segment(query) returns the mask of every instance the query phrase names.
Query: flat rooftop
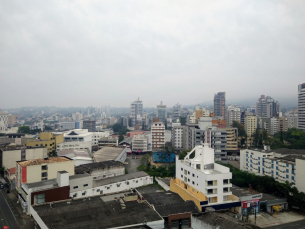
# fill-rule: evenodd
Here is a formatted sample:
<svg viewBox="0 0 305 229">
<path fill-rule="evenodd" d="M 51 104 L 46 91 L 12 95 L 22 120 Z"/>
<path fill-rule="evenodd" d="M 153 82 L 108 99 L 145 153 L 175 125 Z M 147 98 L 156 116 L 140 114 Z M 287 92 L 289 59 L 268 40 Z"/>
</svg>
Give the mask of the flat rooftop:
<svg viewBox="0 0 305 229">
<path fill-rule="evenodd" d="M 85 164 L 80 165 L 75 167 L 75 173 L 78 174 L 86 173 L 90 173 L 95 170 L 103 169 L 108 168 L 106 169 L 113 167 L 124 167 L 122 163 L 118 161 L 113 161 L 113 160 L 111 161 L 107 161 L 97 162 Z"/>
<path fill-rule="evenodd" d="M 116 147 L 103 147 L 103 148 L 95 152 L 94 152 L 93 156 L 95 161 L 98 162 L 114 160 L 123 152 L 124 148 Z"/>
<path fill-rule="evenodd" d="M 37 206 L 33 206 L 34 209 L 48 228 L 67 228 L 71 229 L 88 228 L 116 228 L 130 225 L 131 226 L 143 226 L 143 222 L 149 222 L 163 220 L 157 213 L 145 203 L 139 203 L 136 201 L 131 201 L 125 202 L 126 208 L 122 209 L 120 202 L 115 200 L 106 202 L 99 197 L 90 197 L 92 198 L 80 199 L 76 199 L 72 201 L 65 201 L 54 203 L 52 209 L 48 204 Z"/>
<path fill-rule="evenodd" d="M 93 182 L 95 187 L 111 184 L 125 181 L 139 178 L 149 176 L 148 174 L 142 171 L 138 172 L 123 175 L 107 178 L 98 180 L 94 180 Z"/>
<path fill-rule="evenodd" d="M 37 182 L 24 184 L 30 189 L 33 188 L 43 187 L 44 186 L 48 186 L 52 185 L 54 187 L 58 186 L 57 181 L 56 179 L 51 179 L 49 180 L 44 180 Z"/>
<path fill-rule="evenodd" d="M 89 174 L 74 174 L 76 175 L 69 176 L 69 180 L 74 180 L 75 179 L 87 177 L 91 177 L 91 175 Z"/>
<path fill-rule="evenodd" d="M 186 202 L 176 193 L 169 191 L 165 192 L 158 192 L 143 194 L 142 195 L 147 201 L 150 204 L 154 206 L 156 210 L 162 217 L 166 217 L 173 214 L 188 213 L 190 212 L 195 213 L 199 213 L 199 211 L 193 201 L 186 201 Z"/>
<path fill-rule="evenodd" d="M 253 192 L 249 191 L 249 189 L 232 185 L 231 190 L 232 194 L 239 197 L 250 196 L 257 194 L 260 194 L 254 190 L 252 191 Z"/>
<path fill-rule="evenodd" d="M 50 158 L 37 159 L 22 161 L 17 162 L 21 167 L 37 165 L 44 164 L 57 163 L 62 162 L 71 161 L 71 159 L 64 157 L 48 157 Z"/>
</svg>

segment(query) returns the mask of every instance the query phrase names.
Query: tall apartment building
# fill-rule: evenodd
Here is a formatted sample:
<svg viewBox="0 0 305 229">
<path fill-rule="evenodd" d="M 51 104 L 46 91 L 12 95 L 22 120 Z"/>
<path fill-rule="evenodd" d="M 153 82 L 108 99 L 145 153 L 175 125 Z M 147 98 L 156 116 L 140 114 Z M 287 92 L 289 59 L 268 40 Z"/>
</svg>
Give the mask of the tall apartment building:
<svg viewBox="0 0 305 229">
<path fill-rule="evenodd" d="M 261 95 L 261 96 L 256 103 L 256 116 L 259 117 L 270 118 L 276 116 L 278 116 L 281 110 L 280 107 L 280 103 L 279 103 L 269 96 Z"/>
<path fill-rule="evenodd" d="M 166 105 L 164 105 L 162 101 L 161 101 L 159 105 L 157 105 L 156 111 L 156 115 L 159 120 L 159 122 L 161 122 L 165 123 L 167 119 L 167 110 Z"/>
<path fill-rule="evenodd" d="M 13 126 L 16 122 L 16 116 L 11 114 L 9 114 L 8 117 L 8 124 L 9 126 Z"/>
<path fill-rule="evenodd" d="M 287 131 L 288 130 L 288 126 L 287 119 L 286 117 L 279 117 L 278 120 L 278 125 L 277 132 L 283 131 Z"/>
<path fill-rule="evenodd" d="M 229 127 L 227 128 L 219 128 L 226 131 L 226 150 L 229 151 L 234 151 L 238 150 L 238 129 L 236 128 Z"/>
<path fill-rule="evenodd" d="M 3 113 L 0 109 L 0 133 L 5 133 L 6 130 L 7 132 L 8 126 L 8 116 L 4 111 Z"/>
<path fill-rule="evenodd" d="M 301 130 L 305 131 L 305 83 L 298 85 L 298 128 L 303 129 Z"/>
<path fill-rule="evenodd" d="M 230 105 L 227 110 L 226 119 L 226 123 L 227 127 L 232 127 L 233 121 L 237 121 L 240 122 L 241 116 L 241 112 L 240 108 L 233 106 L 235 105 Z"/>
<path fill-rule="evenodd" d="M 161 147 L 165 145 L 165 127 L 164 123 L 160 122 L 153 122 L 151 126 L 152 142 L 152 150 L 160 150 Z"/>
<path fill-rule="evenodd" d="M 143 116 L 143 105 L 142 101 L 138 98 L 139 99 L 131 103 L 131 108 L 130 115 L 132 122 L 131 120 L 132 127 L 135 127 L 136 124 L 142 125 L 142 123 L 139 123 Z"/>
<path fill-rule="evenodd" d="M 279 149 L 271 150 L 266 145 L 264 150 L 254 150 L 246 149 L 240 151 L 240 169 L 244 170 L 263 176 L 268 176 L 272 177 L 277 181 L 282 183 L 287 182 L 291 183 L 297 187 L 300 192 L 305 192 L 305 184 L 304 180 L 305 168 L 305 155 L 304 150 L 286 149 Z"/>
<path fill-rule="evenodd" d="M 245 123 L 244 125 L 247 136 L 249 137 L 256 131 L 257 127 L 257 117 L 255 116 L 246 116 L 245 119 Z"/>
<path fill-rule="evenodd" d="M 132 140 L 132 151 L 135 152 L 147 152 L 148 146 L 148 137 L 143 134 L 138 134 L 134 135 L 134 136 Z"/>
<path fill-rule="evenodd" d="M 96 121 L 94 120 L 83 120 L 83 128 L 81 129 L 88 129 L 89 132 L 96 132 Z"/>
<path fill-rule="evenodd" d="M 171 136 L 171 140 L 172 146 L 173 146 L 175 150 L 179 150 L 186 149 L 186 144 L 187 130 L 187 126 L 181 126 L 181 123 L 173 123 L 172 125 Z"/>
<path fill-rule="evenodd" d="M 174 104 L 172 118 L 172 122 L 175 123 L 179 122 L 180 115 L 181 111 L 181 105 L 177 103 L 175 106 Z"/>
<path fill-rule="evenodd" d="M 16 161 L 16 188 L 19 193 L 22 191 L 22 186 L 25 184 L 37 182 L 44 180 L 48 180 L 57 178 L 57 172 L 63 170 L 68 171 L 70 175 L 74 175 L 74 161 L 66 157 L 51 157 L 49 158 L 20 161 Z"/>
<path fill-rule="evenodd" d="M 258 118 L 257 121 L 257 127 L 258 127 L 263 130 L 266 130 L 268 133 L 268 135 L 272 136 L 276 133 L 278 132 L 278 125 L 279 119 L 275 117 L 271 117 L 273 118 Z"/>
<path fill-rule="evenodd" d="M 75 121 L 81 121 L 83 117 L 82 114 L 83 113 L 77 112 L 75 113 L 73 113 L 72 116 L 72 120 Z"/>
<path fill-rule="evenodd" d="M 225 106 L 226 99 L 225 101 L 225 92 L 219 92 L 216 94 L 214 94 L 214 116 L 217 117 L 223 117 L 221 118 L 225 119 L 225 112 L 226 114 L 225 108 L 226 104 Z"/>
<path fill-rule="evenodd" d="M 290 114 L 292 115 L 288 115 L 287 118 L 287 124 L 288 128 L 298 128 L 298 115 L 296 114 Z"/>
<path fill-rule="evenodd" d="M 231 185 L 232 174 L 228 168 L 214 162 L 214 150 L 206 144 L 196 146 L 192 151 L 188 153 L 186 157 L 182 160 L 176 157 L 176 179 L 170 181 L 170 190 L 180 195 L 185 201 L 192 200 L 196 204 L 200 211 L 205 211 L 207 207 L 211 207 L 216 210 L 225 209 L 233 207 L 240 207 L 241 203 L 238 198 L 232 194 L 231 190 L 232 184 Z M 192 160 L 190 156 L 194 152 L 195 156 Z"/>
</svg>

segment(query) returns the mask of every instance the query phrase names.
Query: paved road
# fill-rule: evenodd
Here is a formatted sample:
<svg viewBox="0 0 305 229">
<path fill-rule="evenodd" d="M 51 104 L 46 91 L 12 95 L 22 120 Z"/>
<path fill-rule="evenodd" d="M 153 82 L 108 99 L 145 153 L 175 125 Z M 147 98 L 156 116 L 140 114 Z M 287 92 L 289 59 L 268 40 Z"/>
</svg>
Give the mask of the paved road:
<svg viewBox="0 0 305 229">
<path fill-rule="evenodd" d="M 17 225 L 16 221 L 8 204 L 5 198 L 4 197 L 6 190 L 2 189 L 0 189 L 0 224 L 1 228 L 4 226 L 8 226 L 9 228 L 10 229 L 19 229 L 19 227 Z"/>
<path fill-rule="evenodd" d="M 268 227 L 266 228 L 271 229 L 305 229 L 305 220 L 301 220 L 301 221 L 292 222 L 290 223 L 284 224 Z"/>
</svg>

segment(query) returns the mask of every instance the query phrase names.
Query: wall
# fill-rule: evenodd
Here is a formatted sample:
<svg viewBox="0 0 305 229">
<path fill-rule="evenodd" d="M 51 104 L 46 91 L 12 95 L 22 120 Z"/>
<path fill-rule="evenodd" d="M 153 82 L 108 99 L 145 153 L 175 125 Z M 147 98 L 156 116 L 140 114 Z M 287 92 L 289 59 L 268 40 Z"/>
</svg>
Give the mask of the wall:
<svg viewBox="0 0 305 229">
<path fill-rule="evenodd" d="M 191 218 L 192 224 L 192 228 L 197 228 L 212 229 L 218 229 L 221 227 L 219 226 L 213 226 L 206 223 L 202 221 L 196 217 L 192 216 Z"/>
<path fill-rule="evenodd" d="M 91 176 L 92 176 L 97 180 L 120 175 L 124 175 L 125 173 L 125 167 L 123 166 L 119 166 L 117 167 L 113 167 L 97 170 L 92 171 Z"/>
<path fill-rule="evenodd" d="M 47 164 L 48 168 L 48 178 L 46 179 L 52 179 L 57 178 L 57 173 L 58 171 L 62 171 L 64 170 L 68 172 L 70 176 L 74 175 L 74 162 L 72 159 L 71 161 L 59 162 L 55 163 L 51 163 Z"/>
<path fill-rule="evenodd" d="M 169 186 L 162 181 L 160 180 L 156 177 L 155 178 L 155 179 L 160 186 L 166 191 L 169 191 L 170 190 Z"/>
<path fill-rule="evenodd" d="M 11 150 L 9 151 L 4 151 L 2 152 L 3 156 L 2 155 L 3 161 L 1 162 L 3 162 L 2 166 L 8 169 L 16 167 L 16 161 L 20 161 L 21 159 L 21 150 Z"/>
<path fill-rule="evenodd" d="M 305 184 L 304 180 L 305 168 L 305 160 L 297 159 L 296 160 L 296 166 L 295 164 L 296 169 L 296 173 L 297 175 L 295 177 L 296 181 L 296 185 L 297 189 L 301 192 L 304 192 L 305 194 Z"/>
<path fill-rule="evenodd" d="M 31 183 L 41 181 L 42 176 L 42 172 L 41 165 L 32 165 L 34 166 L 29 166 L 25 167 L 27 168 L 27 182 L 25 183 Z"/>
<path fill-rule="evenodd" d="M 63 142 L 59 144 L 58 143 L 56 147 L 57 151 L 68 149 L 88 149 L 89 153 L 91 153 L 91 142 Z"/>
<path fill-rule="evenodd" d="M 48 228 L 40 217 L 31 205 L 30 207 L 30 211 L 32 216 L 35 220 L 38 225 L 39 225 L 40 229 L 48 229 Z"/>
<path fill-rule="evenodd" d="M 81 177 L 74 179 L 70 179 L 69 181 L 70 185 L 70 189 L 73 193 L 84 190 L 91 189 L 93 186 L 93 180 L 91 176 L 86 176 L 88 177 Z M 77 186 L 79 188 L 73 188 Z M 88 186 L 83 186 L 86 185 Z"/>
</svg>

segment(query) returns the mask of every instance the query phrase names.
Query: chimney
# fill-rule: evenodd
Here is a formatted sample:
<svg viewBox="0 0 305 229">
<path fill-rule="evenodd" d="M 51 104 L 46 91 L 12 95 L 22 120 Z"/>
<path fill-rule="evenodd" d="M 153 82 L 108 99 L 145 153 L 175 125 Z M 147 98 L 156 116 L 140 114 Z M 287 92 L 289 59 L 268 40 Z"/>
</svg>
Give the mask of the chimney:
<svg viewBox="0 0 305 229">
<path fill-rule="evenodd" d="M 58 171 L 57 174 L 57 182 L 59 187 L 69 186 L 69 173 L 66 171 Z"/>
</svg>

